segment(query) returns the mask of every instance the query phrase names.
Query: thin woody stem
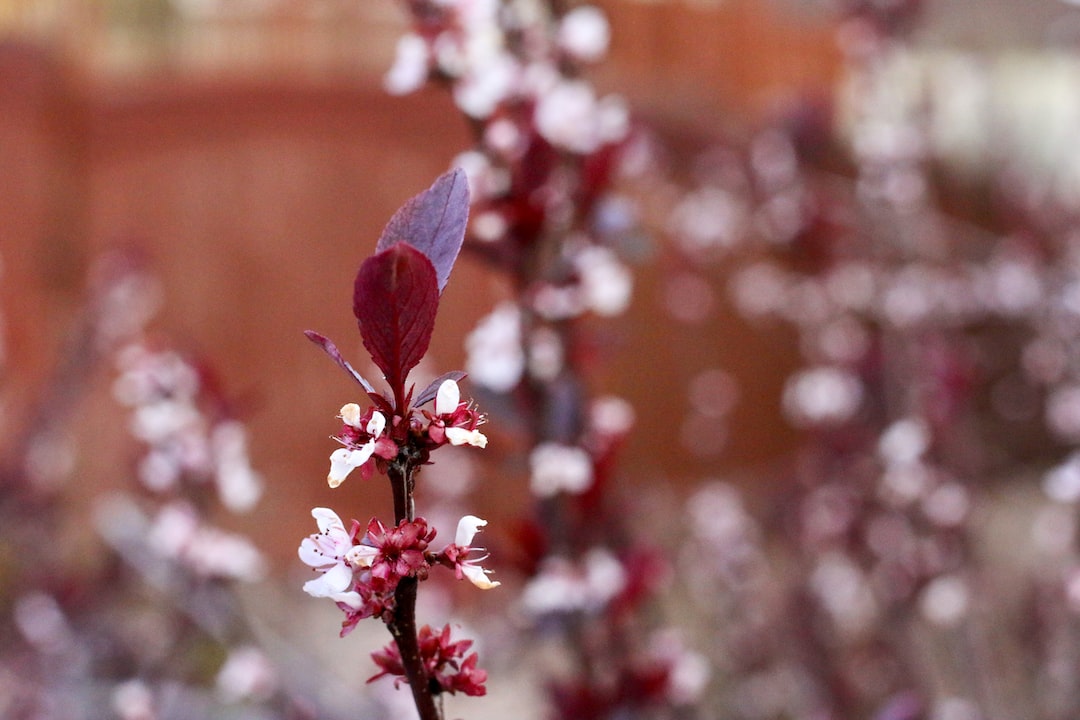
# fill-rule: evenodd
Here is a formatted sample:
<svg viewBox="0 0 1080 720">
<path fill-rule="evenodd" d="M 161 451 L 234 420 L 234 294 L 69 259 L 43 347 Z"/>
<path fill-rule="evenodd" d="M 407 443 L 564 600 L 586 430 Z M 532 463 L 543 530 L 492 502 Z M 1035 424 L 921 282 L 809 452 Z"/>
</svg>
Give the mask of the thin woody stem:
<svg viewBox="0 0 1080 720">
<path fill-rule="evenodd" d="M 442 720 L 442 715 L 436 703 L 431 684 L 420 653 L 415 615 L 418 581 L 415 577 L 405 577 L 400 580 L 395 591 L 395 608 L 388 626 L 398 648 L 406 678 L 421 720 Z M 393 492 L 396 524 L 400 524 L 403 520 L 413 520 L 413 465 L 405 459 L 390 463 L 388 474 Z"/>
<path fill-rule="evenodd" d="M 417 578 L 405 577 L 399 583 L 395 592 L 396 604 L 392 622 L 388 625 L 397 645 L 408 682 L 421 720 L 441 720 L 442 715 L 435 701 L 430 681 L 420 655 L 415 616 L 415 607 L 418 583 Z"/>
</svg>

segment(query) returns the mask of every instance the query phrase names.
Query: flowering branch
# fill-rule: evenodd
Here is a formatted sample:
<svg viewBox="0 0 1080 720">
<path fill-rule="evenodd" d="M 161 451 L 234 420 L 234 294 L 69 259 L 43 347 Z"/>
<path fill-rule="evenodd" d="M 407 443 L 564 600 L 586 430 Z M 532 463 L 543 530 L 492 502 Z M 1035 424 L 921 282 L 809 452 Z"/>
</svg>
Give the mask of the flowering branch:
<svg viewBox="0 0 1080 720">
<path fill-rule="evenodd" d="M 449 626 L 436 635 L 428 625 L 418 628 L 415 613 L 419 582 L 426 579 L 432 566 L 443 565 L 484 590 L 498 585 L 471 555 L 473 535 L 485 522 L 469 515 L 461 519 L 455 541 L 439 553 L 428 550 L 437 530 L 415 512 L 414 488 L 420 467 L 430 462 L 430 453 L 445 444 L 484 447 L 488 439 L 478 429 L 484 419 L 469 402 L 461 400 L 458 382 L 465 374 L 459 371 L 444 374 L 414 396 L 415 387 L 407 384 L 409 373 L 427 353 L 440 298 L 463 241 L 470 199 L 462 170 L 445 173 L 428 190 L 411 199 L 393 216 L 376 245 L 376 253 L 361 265 L 354 284 L 353 308 L 364 344 L 389 387 L 389 394 L 380 393 L 344 359 L 334 344 L 322 335 L 309 331 L 306 335 L 363 388 L 372 403 L 365 411 L 356 403 L 345 404 L 338 415 L 344 423 L 337 439 L 343 446 L 331 454 L 327 484 L 337 488 L 354 469 L 366 480 L 378 472 L 388 476 L 395 510 L 393 528 L 372 517 L 364 534 L 355 519 L 349 532 L 334 511 L 322 507 L 312 511 L 321 532 L 302 541 L 299 557 L 321 575 L 303 586 L 308 595 L 332 598 L 346 615 L 340 635 L 347 635 L 362 618 L 376 617 L 385 623 L 395 642 L 372 657 L 381 669 L 371 680 L 390 674 L 409 685 L 421 720 L 439 720 L 442 712 L 434 699 L 443 692 L 484 695 L 486 672 L 476 668 L 477 654 L 465 655 L 471 641 L 451 642 Z"/>
</svg>

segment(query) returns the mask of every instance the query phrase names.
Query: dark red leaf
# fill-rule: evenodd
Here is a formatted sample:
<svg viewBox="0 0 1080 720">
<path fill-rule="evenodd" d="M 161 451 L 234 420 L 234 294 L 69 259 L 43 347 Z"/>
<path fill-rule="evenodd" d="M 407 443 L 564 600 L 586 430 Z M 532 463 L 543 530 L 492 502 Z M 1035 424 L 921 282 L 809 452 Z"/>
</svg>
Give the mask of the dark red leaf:
<svg viewBox="0 0 1080 720">
<path fill-rule="evenodd" d="M 393 392 L 399 410 L 404 412 L 404 383 L 409 372 L 422 358 L 427 350 L 434 327 L 439 298 L 435 268 L 426 256 L 408 243 L 397 243 L 367 259 L 362 265 L 357 275 L 354 288 L 354 310 L 365 346 L 375 363 L 382 371 Z"/>
<path fill-rule="evenodd" d="M 439 294 L 443 291 L 457 257 L 463 241 L 469 214 L 469 195 L 467 178 L 464 171 L 459 168 L 441 175 L 430 188 L 410 199 L 394 214 L 385 228 L 376 246 L 377 253 L 401 242 L 408 242 L 427 257 L 435 269 Z"/>
</svg>

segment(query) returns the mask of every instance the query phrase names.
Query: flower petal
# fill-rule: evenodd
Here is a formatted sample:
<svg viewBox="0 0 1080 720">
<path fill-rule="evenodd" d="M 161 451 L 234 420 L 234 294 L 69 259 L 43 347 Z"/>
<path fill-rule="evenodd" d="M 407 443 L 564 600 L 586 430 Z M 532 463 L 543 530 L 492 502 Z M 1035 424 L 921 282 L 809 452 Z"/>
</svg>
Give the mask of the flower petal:
<svg viewBox="0 0 1080 720">
<path fill-rule="evenodd" d="M 298 550 L 299 558 L 307 565 L 315 569 L 327 569 L 338 561 L 337 559 L 329 556 L 319 548 L 319 544 L 315 542 L 312 538 L 306 538 L 302 541 Z"/>
<path fill-rule="evenodd" d="M 361 595 L 355 591 L 349 591 L 345 592 L 335 593 L 328 596 L 332 601 L 344 604 L 354 611 L 363 608 L 365 603 Z"/>
<path fill-rule="evenodd" d="M 357 449 L 340 448 L 332 453 L 330 457 L 331 465 L 330 471 L 327 477 L 328 484 L 332 488 L 338 487 L 353 469 L 362 465 L 369 460 L 375 449 L 375 444 L 372 440 Z"/>
<path fill-rule="evenodd" d="M 436 415 L 449 415 L 456 411 L 460 401 L 460 390 L 458 384 L 453 379 L 448 379 L 439 386 L 435 401 L 435 411 Z"/>
<path fill-rule="evenodd" d="M 380 552 L 378 548 L 367 545 L 355 545 L 346 554 L 345 559 L 349 564 L 355 567 L 363 567 L 367 568 L 371 567 L 375 559 L 379 556 Z"/>
<path fill-rule="evenodd" d="M 318 507 L 311 510 L 312 517 L 316 520 L 318 528 L 321 533 L 333 536 L 339 535 L 345 537 L 348 535 L 340 518 L 334 511 L 328 508 Z"/>
<path fill-rule="evenodd" d="M 318 577 L 306 582 L 302 589 L 313 597 L 329 597 L 337 593 L 346 592 L 353 580 L 353 571 L 344 562 L 340 562 Z"/>
<path fill-rule="evenodd" d="M 366 432 L 375 438 L 382 434 L 386 426 L 387 421 L 385 416 L 381 412 L 373 411 L 372 416 L 366 427 Z"/>
<path fill-rule="evenodd" d="M 481 567 L 475 565 L 465 564 L 461 566 L 462 574 L 477 587 L 484 590 L 500 586 L 501 582 L 492 580 L 488 577 L 488 571 Z"/>
<path fill-rule="evenodd" d="M 348 403 L 341 408 L 339 415 L 343 422 L 351 427 L 360 428 L 359 420 L 361 413 L 360 407 L 355 403 Z"/>
<path fill-rule="evenodd" d="M 457 528 L 455 538 L 455 544 L 462 548 L 466 548 L 471 547 L 472 541 L 479 528 L 483 527 L 487 525 L 487 521 L 472 515 L 467 515 L 460 518 Z"/>
<path fill-rule="evenodd" d="M 477 430 L 469 430 L 459 427 L 448 427 L 445 431 L 446 437 L 452 445 L 458 446 L 466 444 L 482 448 L 486 447 L 487 439 L 485 435 Z"/>
</svg>

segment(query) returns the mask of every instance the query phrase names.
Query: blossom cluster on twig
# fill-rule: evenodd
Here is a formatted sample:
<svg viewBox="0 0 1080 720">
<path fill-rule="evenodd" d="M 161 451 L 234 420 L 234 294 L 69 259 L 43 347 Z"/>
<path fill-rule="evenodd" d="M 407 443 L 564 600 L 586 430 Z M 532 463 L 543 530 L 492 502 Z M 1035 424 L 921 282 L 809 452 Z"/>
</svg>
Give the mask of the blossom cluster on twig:
<svg viewBox="0 0 1080 720">
<path fill-rule="evenodd" d="M 395 524 L 389 526 L 374 516 L 365 526 L 353 519 L 348 530 L 336 512 L 320 507 L 311 511 L 320 532 L 301 541 L 299 557 L 319 575 L 302 587 L 310 596 L 331 599 L 345 614 L 340 636 L 348 635 L 361 619 L 376 618 L 386 624 L 394 642 L 371 656 L 380 670 L 371 680 L 395 675 L 395 685 L 408 684 L 422 720 L 442 718 L 441 694 L 485 695 L 487 672 L 477 667 L 478 653 L 466 654 L 473 641 L 452 639 L 449 624 L 437 632 L 427 625 L 416 626 L 417 583 L 427 579 L 432 568 L 444 566 L 482 590 L 499 586 L 480 564 L 487 556 L 472 540 L 487 522 L 469 514 L 459 520 L 454 541 L 437 552 L 430 548 L 438 530 L 416 513 L 414 492 L 417 476 L 436 450 L 447 445 L 485 447 L 488 439 L 479 429 L 485 418 L 469 401 L 462 400 L 458 381 L 465 373 L 451 372 L 437 378 L 418 393 L 407 382 L 409 373 L 426 354 L 439 302 L 464 237 L 469 208 L 469 195 L 463 171 L 455 170 L 440 177 L 429 189 L 409 200 L 391 219 L 376 245 L 376 253 L 362 264 L 355 280 L 353 307 L 363 341 L 390 389 L 381 394 L 343 358 L 334 343 L 311 330 L 307 337 L 324 350 L 366 393 L 373 405 L 346 404 L 340 409 L 341 429 L 335 439 L 343 446 L 331 453 L 328 486 L 337 489 L 354 469 L 364 480 L 380 474 L 388 478 L 394 503 Z"/>
</svg>

